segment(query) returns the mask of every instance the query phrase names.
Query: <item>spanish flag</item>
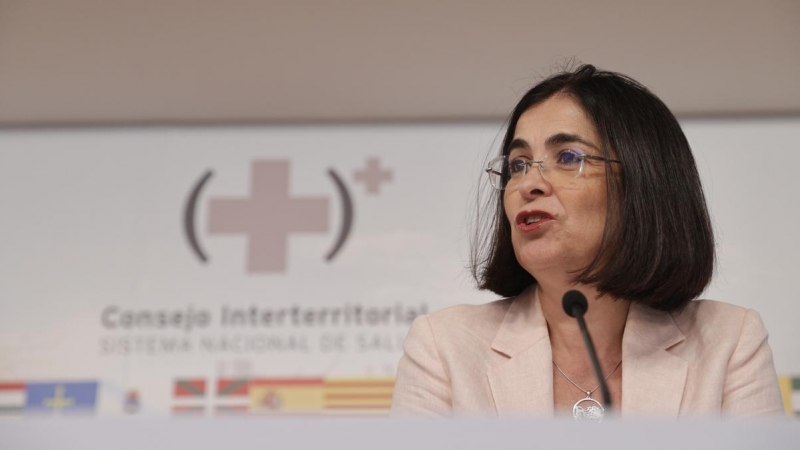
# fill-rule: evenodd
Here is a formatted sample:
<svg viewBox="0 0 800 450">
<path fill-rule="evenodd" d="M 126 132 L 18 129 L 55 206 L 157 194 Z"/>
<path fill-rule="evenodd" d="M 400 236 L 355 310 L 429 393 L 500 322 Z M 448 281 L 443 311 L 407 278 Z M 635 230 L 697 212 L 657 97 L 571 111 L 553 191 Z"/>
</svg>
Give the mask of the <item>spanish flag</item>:
<svg viewBox="0 0 800 450">
<path fill-rule="evenodd" d="M 323 410 L 324 387 L 325 383 L 323 378 L 299 378 L 297 379 L 251 379 L 249 385 L 250 409 L 253 414 L 321 414 Z"/>
</svg>

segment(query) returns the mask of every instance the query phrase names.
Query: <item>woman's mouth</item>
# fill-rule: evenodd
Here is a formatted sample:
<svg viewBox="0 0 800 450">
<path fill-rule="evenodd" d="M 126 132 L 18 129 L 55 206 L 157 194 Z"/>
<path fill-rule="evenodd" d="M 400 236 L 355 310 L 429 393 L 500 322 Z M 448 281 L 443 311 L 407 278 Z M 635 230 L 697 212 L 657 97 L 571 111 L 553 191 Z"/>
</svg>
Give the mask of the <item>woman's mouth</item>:
<svg viewBox="0 0 800 450">
<path fill-rule="evenodd" d="M 516 226 L 519 231 L 524 232 L 530 232 L 537 229 L 546 223 L 554 220 L 553 216 L 546 212 L 542 211 L 523 211 L 518 214 L 516 218 Z"/>
</svg>

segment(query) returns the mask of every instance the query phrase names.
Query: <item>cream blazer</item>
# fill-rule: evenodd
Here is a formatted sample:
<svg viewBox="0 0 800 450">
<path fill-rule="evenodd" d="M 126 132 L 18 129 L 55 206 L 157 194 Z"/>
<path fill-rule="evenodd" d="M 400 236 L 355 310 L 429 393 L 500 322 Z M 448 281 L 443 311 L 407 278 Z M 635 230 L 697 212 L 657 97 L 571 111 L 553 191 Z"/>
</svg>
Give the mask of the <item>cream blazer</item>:
<svg viewBox="0 0 800 450">
<path fill-rule="evenodd" d="M 783 408 L 767 332 L 757 312 L 719 302 L 703 300 L 691 302 L 681 313 L 666 313 L 632 303 L 627 319 L 622 343 L 622 403 L 616 412 L 623 417 L 649 417 L 672 418 L 691 416 L 712 417 L 730 416 L 743 417 L 783 414 Z M 496 415 L 502 417 L 529 415 L 549 417 L 554 415 L 552 354 L 547 326 L 533 288 L 516 297 L 476 306 L 462 305 L 418 317 L 412 325 L 404 345 L 404 355 L 399 364 L 392 406 L 392 414 L 439 415 Z"/>
</svg>

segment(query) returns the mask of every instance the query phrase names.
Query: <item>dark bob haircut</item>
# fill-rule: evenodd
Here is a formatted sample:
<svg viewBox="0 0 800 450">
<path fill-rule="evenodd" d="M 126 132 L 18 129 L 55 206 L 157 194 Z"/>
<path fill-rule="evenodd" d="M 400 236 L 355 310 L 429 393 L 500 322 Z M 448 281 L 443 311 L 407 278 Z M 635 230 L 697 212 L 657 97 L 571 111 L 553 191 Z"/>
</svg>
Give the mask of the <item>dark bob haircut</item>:
<svg viewBox="0 0 800 450">
<path fill-rule="evenodd" d="M 555 95 L 568 95 L 580 104 L 600 135 L 602 155 L 621 161 L 613 169 L 608 162 L 606 172 L 608 208 L 604 232 L 598 252 L 588 266 L 574 273 L 573 282 L 595 286 L 601 294 L 643 303 L 662 311 L 679 311 L 704 290 L 712 277 L 715 258 L 715 246 L 712 228 L 703 191 L 691 149 L 676 119 L 663 102 L 638 82 L 622 74 L 598 70 L 590 65 L 582 65 L 575 70 L 558 73 L 539 83 L 524 95 L 511 114 L 502 146 L 502 155 L 508 155 L 519 118 L 525 111 Z M 479 213 L 477 229 L 472 245 L 472 272 L 480 289 L 492 291 L 504 297 L 516 296 L 537 281 L 517 261 L 511 241 L 511 227 L 504 210 L 502 190 L 490 197 L 488 208 Z"/>
</svg>

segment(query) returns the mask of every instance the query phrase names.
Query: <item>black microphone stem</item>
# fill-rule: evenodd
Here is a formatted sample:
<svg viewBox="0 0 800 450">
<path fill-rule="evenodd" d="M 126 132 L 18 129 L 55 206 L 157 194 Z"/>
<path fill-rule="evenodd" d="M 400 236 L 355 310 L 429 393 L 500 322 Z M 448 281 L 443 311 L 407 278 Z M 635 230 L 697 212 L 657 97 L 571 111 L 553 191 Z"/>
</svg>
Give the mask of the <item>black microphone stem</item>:
<svg viewBox="0 0 800 450">
<path fill-rule="evenodd" d="M 588 353 L 596 375 L 598 377 L 598 381 L 602 397 L 605 404 L 605 408 L 611 412 L 612 408 L 612 403 L 606 382 L 603 378 L 603 373 L 597 355 L 594 350 L 594 346 L 587 329 L 583 314 L 577 314 L 573 317 L 577 319 L 587 352 Z"/>
</svg>

